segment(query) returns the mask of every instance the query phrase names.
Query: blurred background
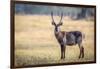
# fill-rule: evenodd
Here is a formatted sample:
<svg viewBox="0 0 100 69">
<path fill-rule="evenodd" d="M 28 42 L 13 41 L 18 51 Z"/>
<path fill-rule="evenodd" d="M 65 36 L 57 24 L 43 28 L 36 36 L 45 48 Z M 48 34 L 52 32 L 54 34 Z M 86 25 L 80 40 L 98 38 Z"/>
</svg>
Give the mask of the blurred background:
<svg viewBox="0 0 100 69">
<path fill-rule="evenodd" d="M 94 17 L 95 13 L 95 12 L 94 8 L 90 8 L 82 7 L 84 8 L 80 7 L 69 7 L 61 6 L 63 7 L 59 6 L 53 6 L 45 5 L 47 6 L 43 5 L 37 5 L 23 4 L 15 4 L 15 13 L 18 14 L 32 14 L 45 15 L 50 15 L 52 11 L 54 14 L 54 15 L 58 15 L 58 16 L 62 13 L 65 15 L 63 16 L 68 16 L 72 18 L 73 19 L 79 19 L 91 17 Z"/>
</svg>

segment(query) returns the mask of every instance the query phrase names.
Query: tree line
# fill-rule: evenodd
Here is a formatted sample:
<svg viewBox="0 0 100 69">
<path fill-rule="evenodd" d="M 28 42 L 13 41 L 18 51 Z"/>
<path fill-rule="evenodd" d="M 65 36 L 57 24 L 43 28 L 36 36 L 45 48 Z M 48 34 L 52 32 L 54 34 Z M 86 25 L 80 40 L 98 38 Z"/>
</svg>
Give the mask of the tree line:
<svg viewBox="0 0 100 69">
<path fill-rule="evenodd" d="M 35 15 L 33 14 L 37 15 L 35 14 L 40 15 L 50 15 L 52 11 L 54 14 L 55 15 L 59 16 L 63 11 L 64 16 L 68 16 L 72 18 L 73 19 L 80 19 L 90 17 L 94 17 L 95 13 L 94 8 L 89 8 L 79 7 L 81 8 L 77 7 L 66 7 L 56 6 L 42 5 L 37 5 L 23 4 L 16 4 L 15 7 L 15 14 L 30 14 Z"/>
</svg>

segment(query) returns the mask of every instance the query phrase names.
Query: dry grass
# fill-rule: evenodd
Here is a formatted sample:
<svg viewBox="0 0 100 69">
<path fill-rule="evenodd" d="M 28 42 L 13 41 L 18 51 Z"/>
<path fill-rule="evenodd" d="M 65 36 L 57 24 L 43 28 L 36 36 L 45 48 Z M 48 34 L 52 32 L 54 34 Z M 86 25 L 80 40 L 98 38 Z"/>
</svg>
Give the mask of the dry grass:
<svg viewBox="0 0 100 69">
<path fill-rule="evenodd" d="M 72 20 L 67 17 L 64 17 L 63 20 L 63 26 L 61 26 L 61 30 L 66 31 L 78 30 L 85 34 L 85 39 L 83 41 L 83 45 L 85 49 L 85 57 L 82 59 L 78 59 L 79 53 L 79 51 L 78 46 L 76 46 L 66 47 L 66 57 L 64 61 L 62 60 L 60 60 L 60 47 L 58 43 L 55 38 L 54 33 L 54 28 L 51 23 L 51 17 L 49 16 L 41 15 L 43 16 L 35 15 L 15 15 L 15 66 L 20 66 L 31 65 L 48 64 L 55 63 L 59 63 L 76 62 L 80 62 L 93 61 L 94 59 L 94 28 L 94 23 L 93 21 L 79 20 Z M 56 22 L 58 22 L 60 18 L 56 16 L 55 19 Z"/>
</svg>

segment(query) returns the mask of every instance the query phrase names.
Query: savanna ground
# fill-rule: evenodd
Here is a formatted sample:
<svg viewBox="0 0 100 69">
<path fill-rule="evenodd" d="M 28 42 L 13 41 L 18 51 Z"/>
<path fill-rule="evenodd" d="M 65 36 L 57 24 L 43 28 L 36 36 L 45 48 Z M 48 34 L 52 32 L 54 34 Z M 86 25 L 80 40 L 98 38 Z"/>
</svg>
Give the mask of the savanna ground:
<svg viewBox="0 0 100 69">
<path fill-rule="evenodd" d="M 63 25 L 61 26 L 61 30 L 66 31 L 70 31 L 77 30 L 82 32 L 83 34 L 84 32 L 85 38 L 83 40 L 84 51 L 85 53 L 85 57 L 81 59 L 78 59 L 79 53 L 79 49 L 77 45 L 73 46 L 66 46 L 66 56 L 65 60 L 60 60 L 61 53 L 60 52 L 60 47 L 54 35 L 54 27 L 51 23 L 51 16 L 41 15 L 15 15 L 15 66 L 19 66 L 36 65 L 46 64 L 59 63 L 64 63 L 77 62 L 81 62 L 94 61 L 94 21 L 88 21 L 84 19 L 82 20 L 71 20 L 71 19 L 67 17 L 63 17 Z M 56 22 L 59 22 L 60 18 L 60 17 L 55 16 L 54 18 Z"/>
</svg>

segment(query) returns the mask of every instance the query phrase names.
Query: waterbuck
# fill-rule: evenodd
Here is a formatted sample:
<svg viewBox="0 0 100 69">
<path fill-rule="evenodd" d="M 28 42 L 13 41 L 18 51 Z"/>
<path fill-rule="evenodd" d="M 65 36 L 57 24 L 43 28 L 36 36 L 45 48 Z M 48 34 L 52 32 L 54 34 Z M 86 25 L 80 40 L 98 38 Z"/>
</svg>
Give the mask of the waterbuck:
<svg viewBox="0 0 100 69">
<path fill-rule="evenodd" d="M 60 45 L 61 51 L 61 59 L 65 59 L 65 56 L 66 44 L 67 46 L 78 45 L 80 51 L 79 58 L 83 58 L 84 56 L 84 48 L 82 44 L 83 34 L 79 31 L 68 31 L 70 32 L 62 31 L 60 30 L 60 26 L 64 23 L 62 22 L 63 14 L 62 12 L 61 14 L 61 18 L 58 24 L 55 23 L 53 16 L 53 12 L 51 12 L 52 24 L 53 26 L 54 24 L 55 30 L 54 28 L 54 33 L 57 40 Z M 74 53 L 74 52 L 73 51 L 73 53 Z"/>
</svg>

